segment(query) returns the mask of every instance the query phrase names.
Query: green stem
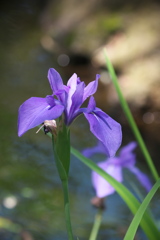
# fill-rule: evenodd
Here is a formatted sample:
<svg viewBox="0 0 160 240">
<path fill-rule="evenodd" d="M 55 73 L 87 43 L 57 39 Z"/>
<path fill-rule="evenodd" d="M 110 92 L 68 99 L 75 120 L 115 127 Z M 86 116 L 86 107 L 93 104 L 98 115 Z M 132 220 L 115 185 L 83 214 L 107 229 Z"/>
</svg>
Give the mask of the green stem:
<svg viewBox="0 0 160 240">
<path fill-rule="evenodd" d="M 102 209 L 98 209 L 97 214 L 96 214 L 92 230 L 90 236 L 89 240 L 96 240 L 97 238 L 97 237 L 99 230 L 102 220 L 102 216 L 103 210 Z"/>
<path fill-rule="evenodd" d="M 69 197 L 68 190 L 68 181 L 62 181 L 63 192 L 64 196 L 64 206 L 65 218 L 68 235 L 68 239 L 70 240 L 73 240 L 72 225 L 71 227 L 70 211 Z"/>
<path fill-rule="evenodd" d="M 107 56 L 106 51 L 104 52 L 105 56 L 106 64 L 112 80 L 118 95 L 122 108 L 126 116 L 134 134 L 145 158 L 150 169 L 155 180 L 158 180 L 159 177 L 157 171 L 155 167 L 148 151 L 143 140 L 138 128 L 133 117 L 129 107 L 121 91 L 120 87 L 118 83 L 117 77 L 116 75 L 113 67 Z"/>
<path fill-rule="evenodd" d="M 64 199 L 64 209 L 66 225 L 68 235 L 68 239 L 71 240 L 73 240 L 72 225 L 71 227 L 70 210 L 69 197 L 68 188 L 68 177 L 70 162 L 70 137 L 69 132 L 66 126 L 64 124 L 60 130 L 59 130 L 57 135 L 56 138 L 52 134 L 52 142 L 54 155 L 57 168 L 62 184 Z"/>
</svg>

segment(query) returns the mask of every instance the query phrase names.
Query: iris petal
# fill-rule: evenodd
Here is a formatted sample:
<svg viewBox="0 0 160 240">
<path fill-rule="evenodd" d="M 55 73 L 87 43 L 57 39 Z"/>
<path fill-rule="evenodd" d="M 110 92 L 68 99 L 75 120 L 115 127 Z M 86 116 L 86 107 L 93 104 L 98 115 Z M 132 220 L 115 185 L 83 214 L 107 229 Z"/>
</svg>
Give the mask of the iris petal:
<svg viewBox="0 0 160 240">
<path fill-rule="evenodd" d="M 68 93 L 67 104 L 67 111 L 69 114 L 70 109 L 72 105 L 72 97 L 76 90 L 77 86 L 77 74 L 74 73 L 68 81 L 67 85 L 68 89 Z"/>
<path fill-rule="evenodd" d="M 149 192 L 151 190 L 152 186 L 151 182 L 150 181 L 150 180 L 147 175 L 141 172 L 138 168 L 134 166 L 135 167 L 131 166 L 133 167 L 128 168 L 134 175 L 135 173 L 135 175 L 144 188 Z"/>
<path fill-rule="evenodd" d="M 18 124 L 18 136 L 22 136 L 24 133 L 30 129 L 35 127 L 42 123 L 46 120 L 50 120 L 58 118 L 62 113 L 64 109 L 65 108 L 61 105 L 56 105 L 51 108 L 50 104 L 49 106 L 45 98 L 33 97 L 31 97 L 22 104 L 19 109 Z"/>
<path fill-rule="evenodd" d="M 84 92 L 83 98 L 83 102 L 90 96 L 94 94 L 97 90 L 98 84 L 98 80 L 100 76 L 98 73 L 96 76 L 96 80 L 91 82 L 85 87 Z"/>
<path fill-rule="evenodd" d="M 46 101 L 48 104 L 49 105 L 51 106 L 49 107 L 53 107 L 55 104 L 55 98 L 54 100 L 53 96 L 47 95 L 46 97 Z"/>
<path fill-rule="evenodd" d="M 89 102 L 87 108 L 88 109 L 88 113 L 94 111 L 96 107 L 96 103 L 94 98 L 92 95 L 89 100 Z"/>
<path fill-rule="evenodd" d="M 96 196 L 100 198 L 106 197 L 106 196 L 111 194 L 115 192 L 115 189 L 103 178 L 98 174 L 96 172 L 92 172 L 92 183 L 94 188 L 96 192 Z M 108 163 L 108 161 L 105 161 L 98 163 L 98 166 L 104 170 L 107 173 L 116 179 L 117 181 L 122 182 L 123 178 L 122 177 L 122 171 L 121 167 L 115 166 L 111 164 Z"/>
<path fill-rule="evenodd" d="M 97 115 L 96 112 L 92 113 L 84 113 L 84 114 L 90 125 L 90 130 L 104 145 L 106 149 L 106 154 L 110 157 L 114 156 L 116 152 L 120 146 L 122 140 L 122 136 L 121 127 L 119 123 L 118 123 L 110 117 L 105 113 L 99 109 L 98 110 Z"/>
<path fill-rule="evenodd" d="M 51 88 L 53 92 L 55 92 L 59 90 L 63 89 L 63 83 L 62 79 L 60 75 L 55 69 L 51 68 L 50 68 L 48 72 L 48 78 L 50 85 Z"/>
<path fill-rule="evenodd" d="M 78 80 L 77 75 L 75 72 L 70 78 L 67 83 L 67 85 L 68 87 L 73 89 L 73 92 L 75 92 L 78 82 L 79 84 Z"/>
<path fill-rule="evenodd" d="M 121 149 L 119 155 L 123 157 L 123 156 L 127 156 L 125 155 L 130 153 L 136 148 L 137 144 L 137 143 L 133 141 L 134 142 L 131 142 L 125 146 Z"/>
<path fill-rule="evenodd" d="M 98 144 L 96 146 L 89 148 L 85 148 L 87 149 L 83 150 L 82 154 L 85 156 L 89 158 L 90 157 L 95 154 L 99 153 L 102 154 L 106 154 L 106 150 L 103 144 L 101 143 L 103 142 L 98 141 Z"/>
<path fill-rule="evenodd" d="M 51 68 L 50 68 L 48 72 L 48 78 L 50 85 L 51 88 L 53 92 L 53 94 L 57 96 L 59 100 L 63 103 L 64 106 L 65 104 L 65 91 L 63 83 L 63 81 L 60 75 L 55 69 Z"/>
<path fill-rule="evenodd" d="M 78 110 L 82 104 L 83 102 L 83 97 L 84 87 L 84 83 L 82 82 L 78 84 L 75 92 L 72 97 L 72 102 L 70 110 L 68 114 L 68 123 L 66 124 L 71 124 L 71 123 L 74 119 L 76 115 L 76 110 Z"/>
</svg>

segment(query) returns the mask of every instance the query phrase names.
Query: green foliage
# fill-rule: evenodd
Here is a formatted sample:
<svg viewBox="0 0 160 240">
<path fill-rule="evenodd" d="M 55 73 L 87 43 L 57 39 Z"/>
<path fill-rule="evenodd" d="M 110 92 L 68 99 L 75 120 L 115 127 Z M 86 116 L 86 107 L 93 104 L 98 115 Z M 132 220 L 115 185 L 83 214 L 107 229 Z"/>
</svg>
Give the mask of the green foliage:
<svg viewBox="0 0 160 240">
<path fill-rule="evenodd" d="M 160 178 L 154 185 L 150 191 L 147 195 L 144 200 L 140 206 L 131 223 L 125 236 L 124 240 L 130 240 L 134 239 L 135 234 L 137 229 L 144 214 L 149 204 L 156 192 L 160 186 Z M 159 239 L 158 237 L 157 240 Z"/>
<path fill-rule="evenodd" d="M 59 128 L 58 130 L 57 128 L 57 135 L 54 136 L 53 134 L 52 138 L 52 142 L 55 160 L 59 175 L 62 182 L 62 185 L 64 197 L 64 208 L 65 218 L 68 236 L 69 239 L 72 240 L 73 238 L 72 228 L 71 224 L 70 215 L 70 207 L 68 189 L 68 176 L 70 164 L 70 132 L 68 127 L 63 123 L 62 127 L 60 123 Z"/>
<path fill-rule="evenodd" d="M 70 132 L 66 125 L 64 123 L 62 127 L 59 131 L 58 130 L 57 136 L 53 136 L 52 140 L 54 153 L 57 166 L 58 171 L 61 179 L 62 181 L 68 179 L 69 168 L 70 164 Z"/>
<path fill-rule="evenodd" d="M 118 83 L 117 77 L 116 75 L 113 67 L 107 56 L 106 52 L 104 49 L 104 53 L 107 67 L 113 83 L 119 98 L 122 108 L 134 134 L 141 149 L 147 163 L 150 169 L 155 180 L 158 180 L 159 177 L 156 169 L 154 165 L 150 155 L 148 151 L 142 138 L 138 128 L 135 122 L 131 112 L 127 103 L 121 91 L 120 87 Z"/>
</svg>

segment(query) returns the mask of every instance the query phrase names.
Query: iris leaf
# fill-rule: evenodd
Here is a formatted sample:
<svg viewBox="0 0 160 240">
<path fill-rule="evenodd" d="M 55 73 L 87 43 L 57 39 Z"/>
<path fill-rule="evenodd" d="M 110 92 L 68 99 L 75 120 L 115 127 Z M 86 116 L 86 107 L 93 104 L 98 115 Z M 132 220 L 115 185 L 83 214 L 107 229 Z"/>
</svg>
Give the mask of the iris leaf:
<svg viewBox="0 0 160 240">
<path fill-rule="evenodd" d="M 131 240 L 133 239 L 137 229 L 144 214 L 149 204 L 156 192 L 160 186 L 160 178 L 154 185 L 143 201 L 134 217 L 129 227 L 125 236 L 124 240 Z"/>
<path fill-rule="evenodd" d="M 112 65 L 112 64 L 107 56 L 105 49 L 104 51 L 104 55 L 106 63 L 107 68 L 109 72 L 110 76 L 116 90 L 117 94 L 119 98 L 120 103 L 125 114 L 127 118 L 133 132 L 135 136 L 147 163 L 150 169 L 155 180 L 158 180 L 159 177 L 156 169 L 154 165 L 150 155 L 148 151 L 142 138 L 138 128 L 133 117 L 128 105 L 121 91 L 117 78 L 116 74 Z"/>
</svg>

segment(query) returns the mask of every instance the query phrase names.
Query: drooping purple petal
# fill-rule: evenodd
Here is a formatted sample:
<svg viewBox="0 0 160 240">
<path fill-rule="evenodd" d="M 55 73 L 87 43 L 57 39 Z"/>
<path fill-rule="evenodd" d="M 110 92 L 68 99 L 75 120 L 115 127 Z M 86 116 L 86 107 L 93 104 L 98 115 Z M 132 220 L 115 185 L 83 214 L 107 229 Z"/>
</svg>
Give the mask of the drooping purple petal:
<svg viewBox="0 0 160 240">
<path fill-rule="evenodd" d="M 96 196 L 100 198 L 106 197 L 107 196 L 115 192 L 115 189 L 103 178 L 98 174 L 96 172 L 92 172 L 92 183 L 94 188 L 96 192 Z M 122 182 L 123 178 L 122 177 L 122 171 L 121 167 L 112 165 L 113 164 L 109 164 L 108 161 L 105 161 L 98 163 L 98 166 L 104 170 L 107 173 L 116 179 L 117 181 Z"/>
<path fill-rule="evenodd" d="M 55 100 L 53 96 L 49 95 L 47 95 L 45 99 L 46 99 L 46 101 L 48 104 L 49 106 L 50 104 L 50 108 L 54 106 L 55 106 Z"/>
<path fill-rule="evenodd" d="M 143 187 L 149 192 L 151 190 L 152 186 L 151 182 L 148 176 L 140 171 L 137 167 L 133 166 L 135 167 L 131 166 L 133 167 L 128 168 L 134 175 L 135 173 L 135 175 Z"/>
<path fill-rule="evenodd" d="M 50 120 L 58 118 L 62 113 L 64 109 L 65 108 L 61 105 L 56 105 L 51 107 L 46 100 L 46 98 L 32 97 L 27 100 L 19 107 L 18 124 L 18 136 L 22 136 L 24 133 L 30 129 L 35 127 L 42 123 L 46 120 Z"/>
<path fill-rule="evenodd" d="M 84 113 L 84 114 L 90 125 L 90 130 L 104 145 L 106 149 L 106 154 L 110 157 L 114 156 L 116 152 L 120 146 L 122 139 L 121 125 L 114 120 L 101 110 L 97 108 L 96 107 L 97 110 L 92 113 Z"/>
<path fill-rule="evenodd" d="M 98 73 L 96 76 L 96 80 L 91 82 L 85 87 L 84 92 L 83 98 L 83 102 L 90 96 L 94 94 L 97 90 L 98 84 L 98 80 L 100 77 L 100 76 Z"/>
</svg>

